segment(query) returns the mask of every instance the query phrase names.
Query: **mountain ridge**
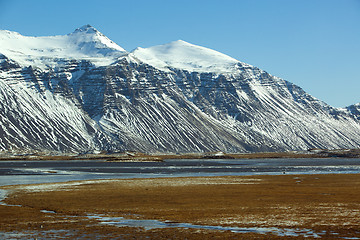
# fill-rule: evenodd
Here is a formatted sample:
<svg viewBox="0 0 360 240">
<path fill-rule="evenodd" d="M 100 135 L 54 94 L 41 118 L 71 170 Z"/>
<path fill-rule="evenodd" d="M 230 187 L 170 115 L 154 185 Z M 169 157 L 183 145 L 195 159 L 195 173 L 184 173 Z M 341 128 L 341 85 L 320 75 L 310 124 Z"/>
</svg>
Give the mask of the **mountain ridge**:
<svg viewBox="0 0 360 240">
<path fill-rule="evenodd" d="M 122 151 L 131 150 L 153 153 L 160 152 L 206 152 L 210 151 L 241 152 L 304 150 L 310 148 L 360 148 L 360 137 L 359 106 L 355 105 L 345 108 L 335 108 L 313 97 L 298 86 L 255 67 L 239 61 L 216 51 L 188 43 L 181 40 L 145 49 L 139 48 L 129 53 L 118 45 L 114 46 L 112 41 L 90 25 L 86 25 L 67 35 L 58 37 L 62 40 L 56 45 L 62 48 L 63 58 L 57 58 L 47 53 L 49 43 L 44 43 L 45 55 L 39 55 L 42 51 L 28 50 L 23 46 L 21 50 L 35 55 L 27 55 L 28 59 L 23 60 L 24 55 L 9 50 L 0 35 L 0 99 L 3 103 L 0 109 L 0 150 L 28 149 L 47 150 L 65 152 Z M 84 39 L 89 41 L 71 41 L 70 48 L 66 49 L 64 42 L 72 34 L 85 34 Z M 86 56 L 74 55 L 70 50 L 82 48 Z M 95 44 L 91 39 L 96 36 Z"/>
</svg>

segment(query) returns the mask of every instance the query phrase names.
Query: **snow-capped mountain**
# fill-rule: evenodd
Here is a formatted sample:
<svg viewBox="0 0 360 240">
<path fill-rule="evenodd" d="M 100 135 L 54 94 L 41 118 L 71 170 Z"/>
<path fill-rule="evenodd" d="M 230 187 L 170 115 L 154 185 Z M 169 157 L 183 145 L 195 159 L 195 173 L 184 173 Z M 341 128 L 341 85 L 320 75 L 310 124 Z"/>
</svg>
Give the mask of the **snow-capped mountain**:
<svg viewBox="0 0 360 240">
<path fill-rule="evenodd" d="M 86 25 L 65 36 L 41 37 L 26 37 L 14 32 L 0 30 L 0 149 L 6 150 L 23 149 L 33 149 L 72 152 L 102 150 L 115 151 L 132 150 L 148 152 L 190 152 L 213 151 L 236 152 L 297 150 L 312 148 L 358 148 L 360 144 L 360 123 L 359 104 L 342 109 L 334 108 L 313 97 L 294 84 L 273 76 L 262 70 L 239 61 L 216 51 L 188 43 L 181 40 L 148 48 L 138 48 L 129 53 L 92 27 Z"/>
<path fill-rule="evenodd" d="M 125 50 L 113 42 L 90 25 L 86 25 L 75 30 L 74 32 L 64 36 L 34 37 L 23 36 L 18 33 L 4 30 L 0 30 L 0 40 L 1 44 L 0 49 L 0 53 L 6 56 L 8 56 L 22 66 L 32 66 L 46 70 L 58 67 L 64 61 L 72 59 L 79 60 L 86 60 L 90 61 L 97 66 L 105 66 L 114 62 L 117 58 L 126 54 Z"/>
</svg>

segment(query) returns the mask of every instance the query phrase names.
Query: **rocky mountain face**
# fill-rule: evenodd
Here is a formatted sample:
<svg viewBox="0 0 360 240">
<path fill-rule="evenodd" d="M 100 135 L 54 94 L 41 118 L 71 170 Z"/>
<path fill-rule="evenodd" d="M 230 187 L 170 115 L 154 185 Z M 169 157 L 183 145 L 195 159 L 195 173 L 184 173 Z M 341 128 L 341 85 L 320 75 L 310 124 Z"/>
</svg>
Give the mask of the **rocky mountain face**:
<svg viewBox="0 0 360 240">
<path fill-rule="evenodd" d="M 242 152 L 299 150 L 311 148 L 358 148 L 360 144 L 360 108 L 359 104 L 344 109 L 334 108 L 316 99 L 294 84 L 273 76 L 262 70 L 212 50 L 180 41 L 145 49 L 140 48 L 128 53 L 91 26 L 87 25 L 66 36 L 42 37 L 26 37 L 10 31 L 0 31 L 0 150 L 43 150 L 65 152 L 121 151 L 130 150 L 148 152 L 200 152 L 209 151 Z"/>
<path fill-rule="evenodd" d="M 356 119 L 360 120 L 360 103 L 352 105 L 348 107 L 347 106 L 347 110 L 353 114 Z"/>
</svg>

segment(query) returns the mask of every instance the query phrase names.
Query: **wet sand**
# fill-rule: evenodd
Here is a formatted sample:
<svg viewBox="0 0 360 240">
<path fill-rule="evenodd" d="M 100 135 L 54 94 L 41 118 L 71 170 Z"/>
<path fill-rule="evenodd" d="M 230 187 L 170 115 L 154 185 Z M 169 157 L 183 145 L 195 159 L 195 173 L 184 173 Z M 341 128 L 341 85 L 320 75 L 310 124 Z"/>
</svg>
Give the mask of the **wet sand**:
<svg viewBox="0 0 360 240">
<path fill-rule="evenodd" d="M 51 184 L 3 187 L 12 191 L 6 200 L 6 204 L 23 206 L 0 206 L 0 237 L 19 236 L 19 240 L 25 236 L 53 238 L 59 237 L 74 238 L 160 239 L 298 239 L 320 237 L 326 239 L 334 239 L 355 237 L 360 238 L 360 174 L 327 174 L 325 175 L 294 175 L 260 176 L 204 177 L 180 178 L 131 179 L 88 181 L 63 184 Z M 86 216 L 95 214 L 110 217 L 124 217 L 128 219 L 153 219 L 175 223 L 189 223 L 199 225 L 236 227 L 290 229 L 294 236 L 280 236 L 276 232 L 263 234 L 255 233 L 240 233 L 203 229 L 172 228 L 150 229 L 127 227 L 120 227 L 99 223 L 99 219 L 90 219 Z M 310 230 L 315 234 L 311 235 L 301 234 Z M 40 212 L 46 210 L 51 212 Z M 26 235 L 15 235 L 21 233 Z"/>
</svg>

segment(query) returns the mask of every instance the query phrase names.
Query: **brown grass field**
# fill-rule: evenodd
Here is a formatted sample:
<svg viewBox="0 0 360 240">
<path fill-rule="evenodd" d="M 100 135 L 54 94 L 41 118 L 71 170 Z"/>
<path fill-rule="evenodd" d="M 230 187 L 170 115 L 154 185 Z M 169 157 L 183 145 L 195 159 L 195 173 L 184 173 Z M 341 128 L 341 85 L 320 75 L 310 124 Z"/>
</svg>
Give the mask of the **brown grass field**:
<svg viewBox="0 0 360 240">
<path fill-rule="evenodd" d="M 275 234 L 239 233 L 211 230 L 178 228 L 146 229 L 130 227 L 119 227 L 101 224 L 97 220 L 85 218 L 87 214 L 101 214 L 105 216 L 122 217 L 137 219 L 148 219 L 205 225 L 243 227 L 273 227 L 301 232 L 305 229 L 311 229 L 323 239 L 360 239 L 360 175 L 355 174 L 301 175 L 212 177 L 145 179 L 135 179 L 73 182 L 66 184 L 51 184 L 2 187 L 9 189 L 11 193 L 5 201 L 8 204 L 22 206 L 8 206 L 0 205 L 0 233 L 22 233 L 26 235 L 14 235 L 22 239 L 27 237 L 37 238 L 131 239 L 312 239 L 314 236 L 279 236 Z M 39 210 L 55 211 L 55 213 L 44 213 Z"/>
</svg>

